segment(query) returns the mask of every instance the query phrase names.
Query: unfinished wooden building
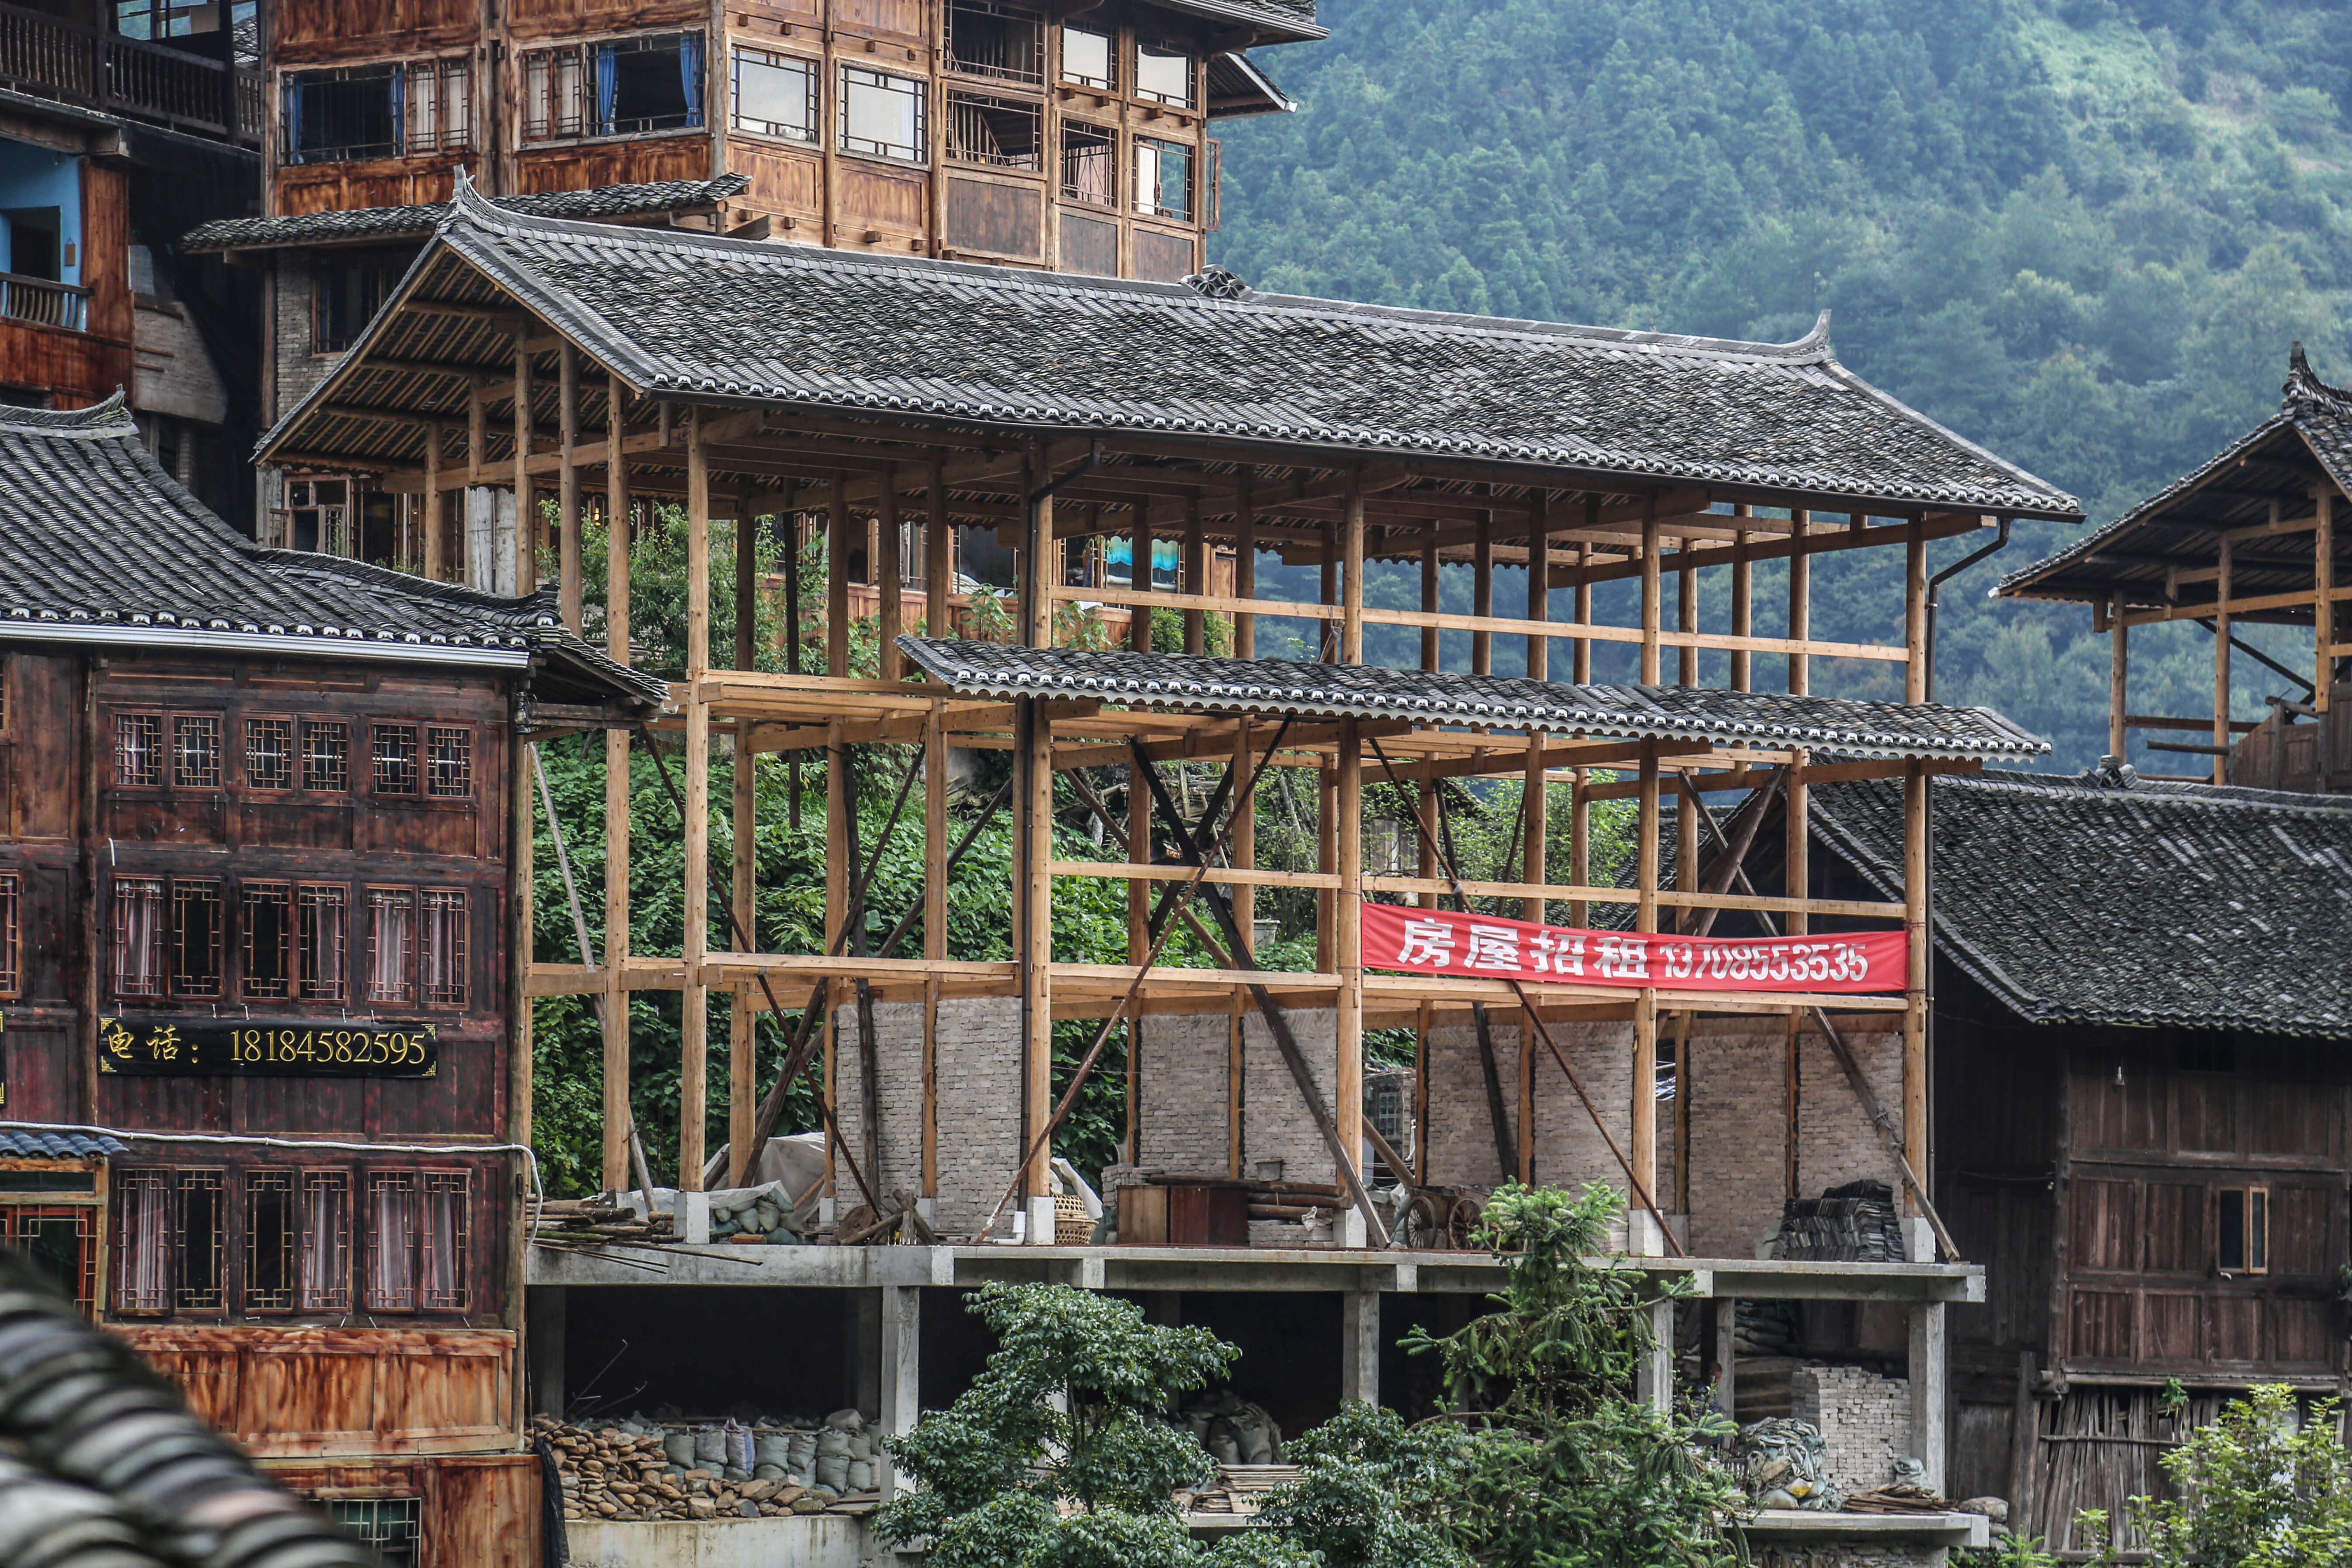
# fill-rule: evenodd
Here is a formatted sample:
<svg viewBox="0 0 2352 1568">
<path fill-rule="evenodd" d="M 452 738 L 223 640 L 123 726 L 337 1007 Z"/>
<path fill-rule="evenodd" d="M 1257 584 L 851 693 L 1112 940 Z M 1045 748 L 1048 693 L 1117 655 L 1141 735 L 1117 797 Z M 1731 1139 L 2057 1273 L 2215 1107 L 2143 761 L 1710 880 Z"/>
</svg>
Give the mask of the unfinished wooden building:
<svg viewBox="0 0 2352 1568">
<path fill-rule="evenodd" d="M 663 693 L 563 632 L 550 599 L 499 600 L 319 557 L 259 549 L 207 511 L 162 469 L 119 402 L 77 411 L 5 410 L 0 441 L 0 1003 L 6 1043 L 0 1116 L 0 1237 L 45 1262 L 71 1296 L 183 1386 L 195 1409 L 409 1568 L 473 1568 L 538 1540 L 538 1461 L 520 1448 L 520 1196 L 528 1188 L 529 1058 L 509 1049 L 522 977 L 510 964 L 530 729 L 535 706 L 602 716 L 646 711 Z"/>
<path fill-rule="evenodd" d="M 2009 597 L 2089 605 L 2095 628 L 2112 637 L 2108 753 L 2122 761 L 2135 734 L 2143 752 L 2179 761 L 2180 772 L 2148 772 L 2148 776 L 2321 794 L 2352 789 L 2352 728 L 2329 715 L 2346 693 L 2352 643 L 2343 606 L 2352 593 L 2336 514 L 2352 478 L 2352 393 L 2320 381 L 2299 343 L 2293 346 L 2279 413 L 2116 521 L 2065 550 L 2005 578 L 1997 592 Z M 2130 694 L 2129 636 L 2132 627 L 2192 620 L 2213 636 L 2214 698 L 2210 716 L 2134 712 Z M 2242 717 L 2232 710 L 2233 669 L 2271 669 L 2301 691 L 2301 698 L 2273 698 L 2262 718 Z M 2311 651 L 2293 668 L 2234 634 L 2254 626 L 2308 628 Z"/>
<path fill-rule="evenodd" d="M 2304 795 L 2151 781 L 2106 767 L 2076 779 L 1994 772 L 1936 784 L 1936 1192 L 1960 1247 L 1988 1267 L 1988 1300 L 1954 1310 L 1951 1357 L 1956 1419 L 1951 1488 L 2009 1498 L 2013 1529 L 2083 1554 L 2078 1512 L 2168 1489 L 2158 1460 L 2229 1397 L 2258 1384 L 2285 1383 L 2315 1396 L 2340 1393 L 2348 1375 L 2339 1270 L 2347 1251 L 2351 1083 L 2342 1055 L 2352 1020 L 2340 955 L 2352 937 L 2339 889 L 2352 854 L 2352 806 Z M 1825 858 L 1858 892 L 1900 884 L 1901 804 L 1888 785 L 1853 783 L 1820 792 L 1814 816 Z M 2173 1379 L 2188 1394 L 2177 1409 L 2165 1401 Z"/>
<path fill-rule="evenodd" d="M 1928 1218 L 1925 782 L 2045 749 L 1992 714 L 1924 702 L 1927 550 L 2008 516 L 2077 517 L 2072 499 L 1907 411 L 1836 365 L 1822 333 L 1773 346 L 1435 315 L 1204 287 L 1089 279 L 567 222 L 502 211 L 460 184 L 453 214 L 350 354 L 265 441 L 264 461 L 336 463 L 394 494 L 502 482 L 558 508 L 563 616 L 583 627 L 582 519 L 653 502 L 683 506 L 688 542 L 688 668 L 664 724 L 682 736 L 687 858 L 685 950 L 528 966 L 529 991 L 606 997 L 605 1186 L 628 1188 L 627 995 L 667 989 L 684 1002 L 679 1225 L 696 1237 L 695 1189 L 743 1179 L 779 1063 L 761 1015 L 870 992 L 874 1026 L 829 1026 L 810 1067 L 825 1088 L 835 1240 L 911 1207 L 936 1246 L 680 1248 L 657 1279 L 612 1260 L 539 1248 L 531 1264 L 539 1400 L 552 1411 L 609 1356 L 596 1331 L 625 1310 L 708 1328 L 761 1287 L 837 1302 L 852 1354 L 751 1379 L 845 1378 L 887 1432 L 913 1420 L 947 1304 L 924 1295 L 1005 1276 L 1157 1292 L 1186 1316 L 1238 1295 L 1328 1301 L 1333 1397 L 1381 1397 L 1382 1346 L 1423 1298 L 1485 1289 L 1491 1264 L 1395 1228 L 1415 1193 L 1520 1177 L 1618 1188 L 1637 1266 L 1692 1278 L 1708 1297 L 1874 1299 L 1897 1315 L 1910 1372 L 1902 1444 L 1942 1478 L 1942 1312 L 1983 1292 L 1982 1268 L 1937 1252 Z M 1129 1192 L 1239 1187 L 1276 1163 L 1320 1218 L 1246 1216 L 1229 1246 L 1062 1246 L 1050 1189 L 1053 1023 L 1128 1016 L 1134 1029 Z M 1366 938 L 1382 921 L 1460 921 L 1445 858 L 1417 826 L 1402 867 L 1367 868 L 1363 792 L 1391 779 L 1429 814 L 1441 782 L 1485 776 L 1574 791 L 1579 826 L 1559 843 L 1530 811 L 1518 881 L 1460 889 L 1591 945 L 1516 926 L 1456 935 L 1492 967 L 1452 973 Z M 852 550 L 878 519 L 879 675 L 770 675 L 710 639 L 711 521 L 814 513 L 825 521 L 827 668 L 847 668 Z M 791 752 L 833 768 L 826 952 L 761 952 L 741 940 L 751 863 L 712 885 L 712 747 L 751 760 Z M 1895 895 L 1728 891 L 1758 814 L 1725 824 L 1717 806 L 1783 799 L 1801 861 L 1814 787 L 1886 778 L 1905 799 L 1906 880 Z M 839 773 L 851 748 L 891 748 L 919 770 L 930 872 L 919 958 L 847 952 L 854 848 Z M 944 919 L 950 749 L 1010 752 L 1016 857 L 1008 943 L 994 954 L 949 952 Z M 935 574 L 954 526 L 1003 530 L 1020 558 L 1019 631 L 1009 644 L 908 637 L 895 550 L 910 539 Z M 1699 1063 L 1717 1039 L 1807 1058 L 1828 1084 L 1772 1138 L 1747 1109 L 1661 1131 L 1661 1044 L 1681 1038 Z M 1792 1179 L 1813 1193 L 1864 1176 L 1898 1192 L 1906 1223 L 1876 1261 L 1757 1257 Z M 1824 551 L 1879 550 L 1907 588 L 1885 643 L 1835 644 L 1810 636 L 1810 563 Z M 1298 771 L 1320 804 L 1321 870 L 1257 868 L 1249 783 L 1265 767 Z M 1192 652 L 1089 652 L 1051 646 L 1057 606 L 1107 603 L 1178 611 Z M 1054 889 L 1085 878 L 1126 884 L 1127 962 L 1084 963 L 1055 952 Z M 1416 1031 L 1412 1157 L 1367 1125 L 1363 1034 L 1388 1026 Z M 1309 889 L 1323 904 L 1311 971 L 1256 969 L 1253 889 Z M 1173 591 L 1067 584 L 1069 557 L 1106 535 L 1149 561 L 1155 535 L 1181 538 L 1186 571 Z M 1123 859 L 1069 858 L 1086 769 L 1129 770 Z M 706 1184 L 709 997 L 730 1004 L 729 1158 Z M 1191 885 L 1221 967 L 1160 963 L 1154 902 Z M 608 930 L 627 931 L 627 736 L 610 736 Z M 1594 873 L 1584 820 L 1601 801 L 1632 801 L 1638 855 L 1628 887 Z M 1154 793 L 1155 763 L 1182 757 L 1229 764 L 1226 792 L 1198 821 Z M 1832 658 L 1898 669 L 1905 700 L 1863 703 L 1811 694 L 1812 670 Z M 1805 950 L 1707 948 L 1703 932 L 1721 910 L 1764 912 Z M 629 656 L 627 529 L 615 529 L 604 644 Z M 1419 569 L 1424 609 L 1368 604 L 1367 572 L 1387 561 Z M 1320 568 L 1313 600 L 1260 595 L 1264 552 Z M 1753 576 L 1759 563 L 1787 562 L 1788 605 L 1759 633 Z M 1737 587 L 1729 626 L 1698 626 L 1696 581 L 1715 570 Z M 1275 623 L 1309 627 L 1321 661 L 1257 658 Z M 1493 603 L 1495 562 L 1534 556 L 1525 607 Z M 1613 643 L 1638 658 L 1635 684 L 1591 684 L 1593 649 Z M 1368 636 L 1419 637 L 1418 670 L 1366 664 Z M 1604 624 L 1593 592 L 1638 584 L 1639 616 Z M 1443 575 L 1471 573 L 1475 615 L 1436 609 Z M 1202 593 L 1215 543 L 1235 549 L 1232 592 Z M 1490 674 L 1501 640 L 1524 642 L 1530 679 Z M 1210 616 L 1232 617 L 1233 658 L 1204 655 Z M 1727 688 L 1697 686 L 1700 652 L 1730 658 Z M 751 842 L 753 795 L 738 783 L 735 843 Z M 1859 1485 L 1885 1481 L 1885 1451 L 1856 1468 Z"/>
</svg>

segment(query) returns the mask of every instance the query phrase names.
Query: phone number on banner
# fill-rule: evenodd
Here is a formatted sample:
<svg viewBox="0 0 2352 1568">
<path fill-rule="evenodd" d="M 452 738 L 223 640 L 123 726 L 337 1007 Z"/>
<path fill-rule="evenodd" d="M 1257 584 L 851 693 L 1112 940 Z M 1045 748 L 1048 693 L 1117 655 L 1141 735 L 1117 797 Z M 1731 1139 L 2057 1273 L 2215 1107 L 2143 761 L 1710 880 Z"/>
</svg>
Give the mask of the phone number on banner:
<svg viewBox="0 0 2352 1568">
<path fill-rule="evenodd" d="M 1902 990 L 1906 982 L 1907 941 L 1901 931 L 1747 940 L 1716 939 L 1551 927 L 1509 919 L 1369 902 L 1363 906 L 1361 961 L 1367 968 L 1427 973 L 1643 987 L 1671 984 L 1733 991 L 1811 991 L 1857 994 Z"/>
</svg>

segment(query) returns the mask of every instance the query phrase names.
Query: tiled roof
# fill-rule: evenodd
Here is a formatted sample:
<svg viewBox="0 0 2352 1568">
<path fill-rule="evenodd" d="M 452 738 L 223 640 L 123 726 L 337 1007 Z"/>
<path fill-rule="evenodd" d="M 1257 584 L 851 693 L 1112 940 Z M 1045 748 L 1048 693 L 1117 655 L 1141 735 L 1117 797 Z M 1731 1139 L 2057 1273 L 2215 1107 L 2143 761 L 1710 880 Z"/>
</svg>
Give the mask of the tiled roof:
<svg viewBox="0 0 2352 1568">
<path fill-rule="evenodd" d="M 901 637 L 898 644 L 925 672 L 962 694 L 1002 698 L 1024 696 L 1093 697 L 1124 706 L 1187 710 L 1412 720 L 1429 726 L 1488 727 L 1633 739 L 1644 738 L 1787 746 L 1855 757 L 2030 758 L 2047 752 L 2048 744 L 1986 710 L 1871 702 L 1694 688 L 1570 685 L 1521 679 L 1280 660 L 1034 648 L 999 644 Z"/>
<path fill-rule="evenodd" d="M 63 1159 L 68 1158 L 86 1159 L 119 1155 L 128 1152 L 127 1146 L 109 1134 L 13 1131 L 0 1124 L 0 1157 Z"/>
<path fill-rule="evenodd" d="M 460 184 L 454 213 L 412 271 L 403 294 L 510 296 L 634 385 L 659 396 L 716 398 L 956 421 L 1030 432 L 1190 436 L 1370 454 L 1501 460 L 1578 477 L 1758 487 L 1897 504 L 2076 518 L 2074 499 L 1903 406 L 1836 364 L 1822 327 L 1793 344 L 1769 345 L 1430 312 L 1255 293 L 1213 300 L 1193 288 L 534 218 L 498 209 Z M 328 451 L 341 375 L 325 379 L 263 442 Z M 346 362 L 357 366 L 401 315 L 397 299 Z"/>
<path fill-rule="evenodd" d="M 345 209 L 293 216 L 214 220 L 182 237 L 177 248 L 189 253 L 289 247 L 366 240 L 423 240 L 450 214 L 454 204 L 446 202 L 388 207 Z M 618 219 L 709 206 L 728 200 L 750 187 L 747 176 L 730 173 L 708 181 L 685 180 L 611 185 L 578 190 L 488 198 L 498 207 L 512 212 L 583 220 Z"/>
<path fill-rule="evenodd" d="M 1269 76 L 1263 66 L 1241 51 L 1213 55 L 1208 64 L 1207 101 L 1213 116 L 1230 118 L 1263 113 L 1296 111 L 1297 105 Z"/>
<path fill-rule="evenodd" d="M 1291 41 L 1328 37 L 1329 29 L 1318 23 L 1316 0 L 1152 0 L 1156 4 L 1171 9 L 1220 20 L 1244 22 L 1280 33 L 1280 38 L 1265 41 Z"/>
<path fill-rule="evenodd" d="M 562 627 L 552 593 L 508 600 L 333 556 L 263 548 L 232 531 L 163 471 L 147 450 L 119 395 L 102 404 L 71 412 L 0 407 L 0 639 L 157 646 L 301 657 L 519 668 L 542 661 L 591 689 L 651 703 L 667 694 L 662 683 L 613 663 Z"/>
<path fill-rule="evenodd" d="M 1943 952 L 2029 1022 L 2237 1028 L 2305 1036 L 2352 1037 L 2352 801 L 2263 791 L 1992 773 L 1937 779 L 1932 786 L 1936 933 Z M 1900 897 L 1903 837 L 1900 785 L 1883 782 L 1817 785 L 1811 795 L 1816 830 L 1886 897 Z"/>
<path fill-rule="evenodd" d="M 2281 411 L 2189 473 L 2181 476 L 2114 521 L 2071 542 L 2065 549 L 2005 575 L 1994 591 L 1997 595 L 2074 600 L 2103 596 L 2116 583 L 2131 576 L 2145 578 L 2143 599 L 2159 595 L 2166 585 L 2161 569 L 2149 564 L 2150 555 L 2178 552 L 2182 566 L 2212 559 L 2217 550 L 2209 531 L 2153 533 L 2149 526 L 2224 473 L 2233 481 L 2223 489 L 2231 499 L 2245 497 L 2256 484 L 2276 489 L 2296 510 L 2307 507 L 2305 484 L 2276 462 L 2247 468 L 2250 459 L 2284 457 L 2289 465 L 2315 463 L 2339 489 L 2352 489 L 2352 392 L 2320 380 L 2299 342 L 2291 349 L 2287 379 L 2283 386 Z M 2232 578 L 2237 592 L 2250 595 L 2292 589 L 2292 578 L 2273 583 L 2242 564 Z M 2127 545 L 2137 573 L 2118 560 L 2113 568 L 2095 559 Z M 2237 520 L 2217 516 L 2216 527 Z M 2307 568 L 2299 574 L 2303 584 L 2310 581 Z"/>
</svg>

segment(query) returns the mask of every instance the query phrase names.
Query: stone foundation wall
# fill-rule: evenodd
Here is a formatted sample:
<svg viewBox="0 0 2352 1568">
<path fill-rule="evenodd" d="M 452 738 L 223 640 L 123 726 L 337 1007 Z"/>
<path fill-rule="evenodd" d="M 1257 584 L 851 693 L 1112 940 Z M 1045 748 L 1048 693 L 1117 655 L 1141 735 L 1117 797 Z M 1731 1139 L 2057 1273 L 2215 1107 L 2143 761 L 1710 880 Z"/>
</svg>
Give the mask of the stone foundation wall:
<svg viewBox="0 0 2352 1568">
<path fill-rule="evenodd" d="M 1906 1379 L 1883 1377 L 1864 1368 L 1804 1364 L 1791 1373 L 1791 1413 L 1796 1419 L 1813 1423 L 1823 1436 L 1826 1477 L 1843 1491 L 1864 1490 L 1893 1483 L 1895 1460 L 1909 1452 L 1910 1392 Z"/>
<path fill-rule="evenodd" d="M 1861 1548 L 1824 1543 L 1785 1546 L 1761 1544 L 1750 1537 L 1756 1568 L 1943 1568 L 1948 1560 L 1946 1547 L 1929 1545 L 1885 1542 Z"/>
</svg>

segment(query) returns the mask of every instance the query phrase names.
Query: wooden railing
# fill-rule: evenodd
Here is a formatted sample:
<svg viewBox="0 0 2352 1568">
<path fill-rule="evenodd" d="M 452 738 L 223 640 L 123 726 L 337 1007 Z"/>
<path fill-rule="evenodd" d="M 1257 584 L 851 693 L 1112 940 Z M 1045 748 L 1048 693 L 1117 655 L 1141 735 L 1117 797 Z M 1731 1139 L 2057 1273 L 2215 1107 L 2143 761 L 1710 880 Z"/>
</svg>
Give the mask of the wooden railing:
<svg viewBox="0 0 2352 1568">
<path fill-rule="evenodd" d="M 79 331 L 86 329 L 88 300 L 91 291 L 86 287 L 0 271 L 0 318 Z"/>
<path fill-rule="evenodd" d="M 58 98 L 210 136 L 256 143 L 264 117 L 260 74 L 168 47 L 124 37 L 18 6 L 0 4 L 0 82 L 37 95 Z"/>
</svg>

